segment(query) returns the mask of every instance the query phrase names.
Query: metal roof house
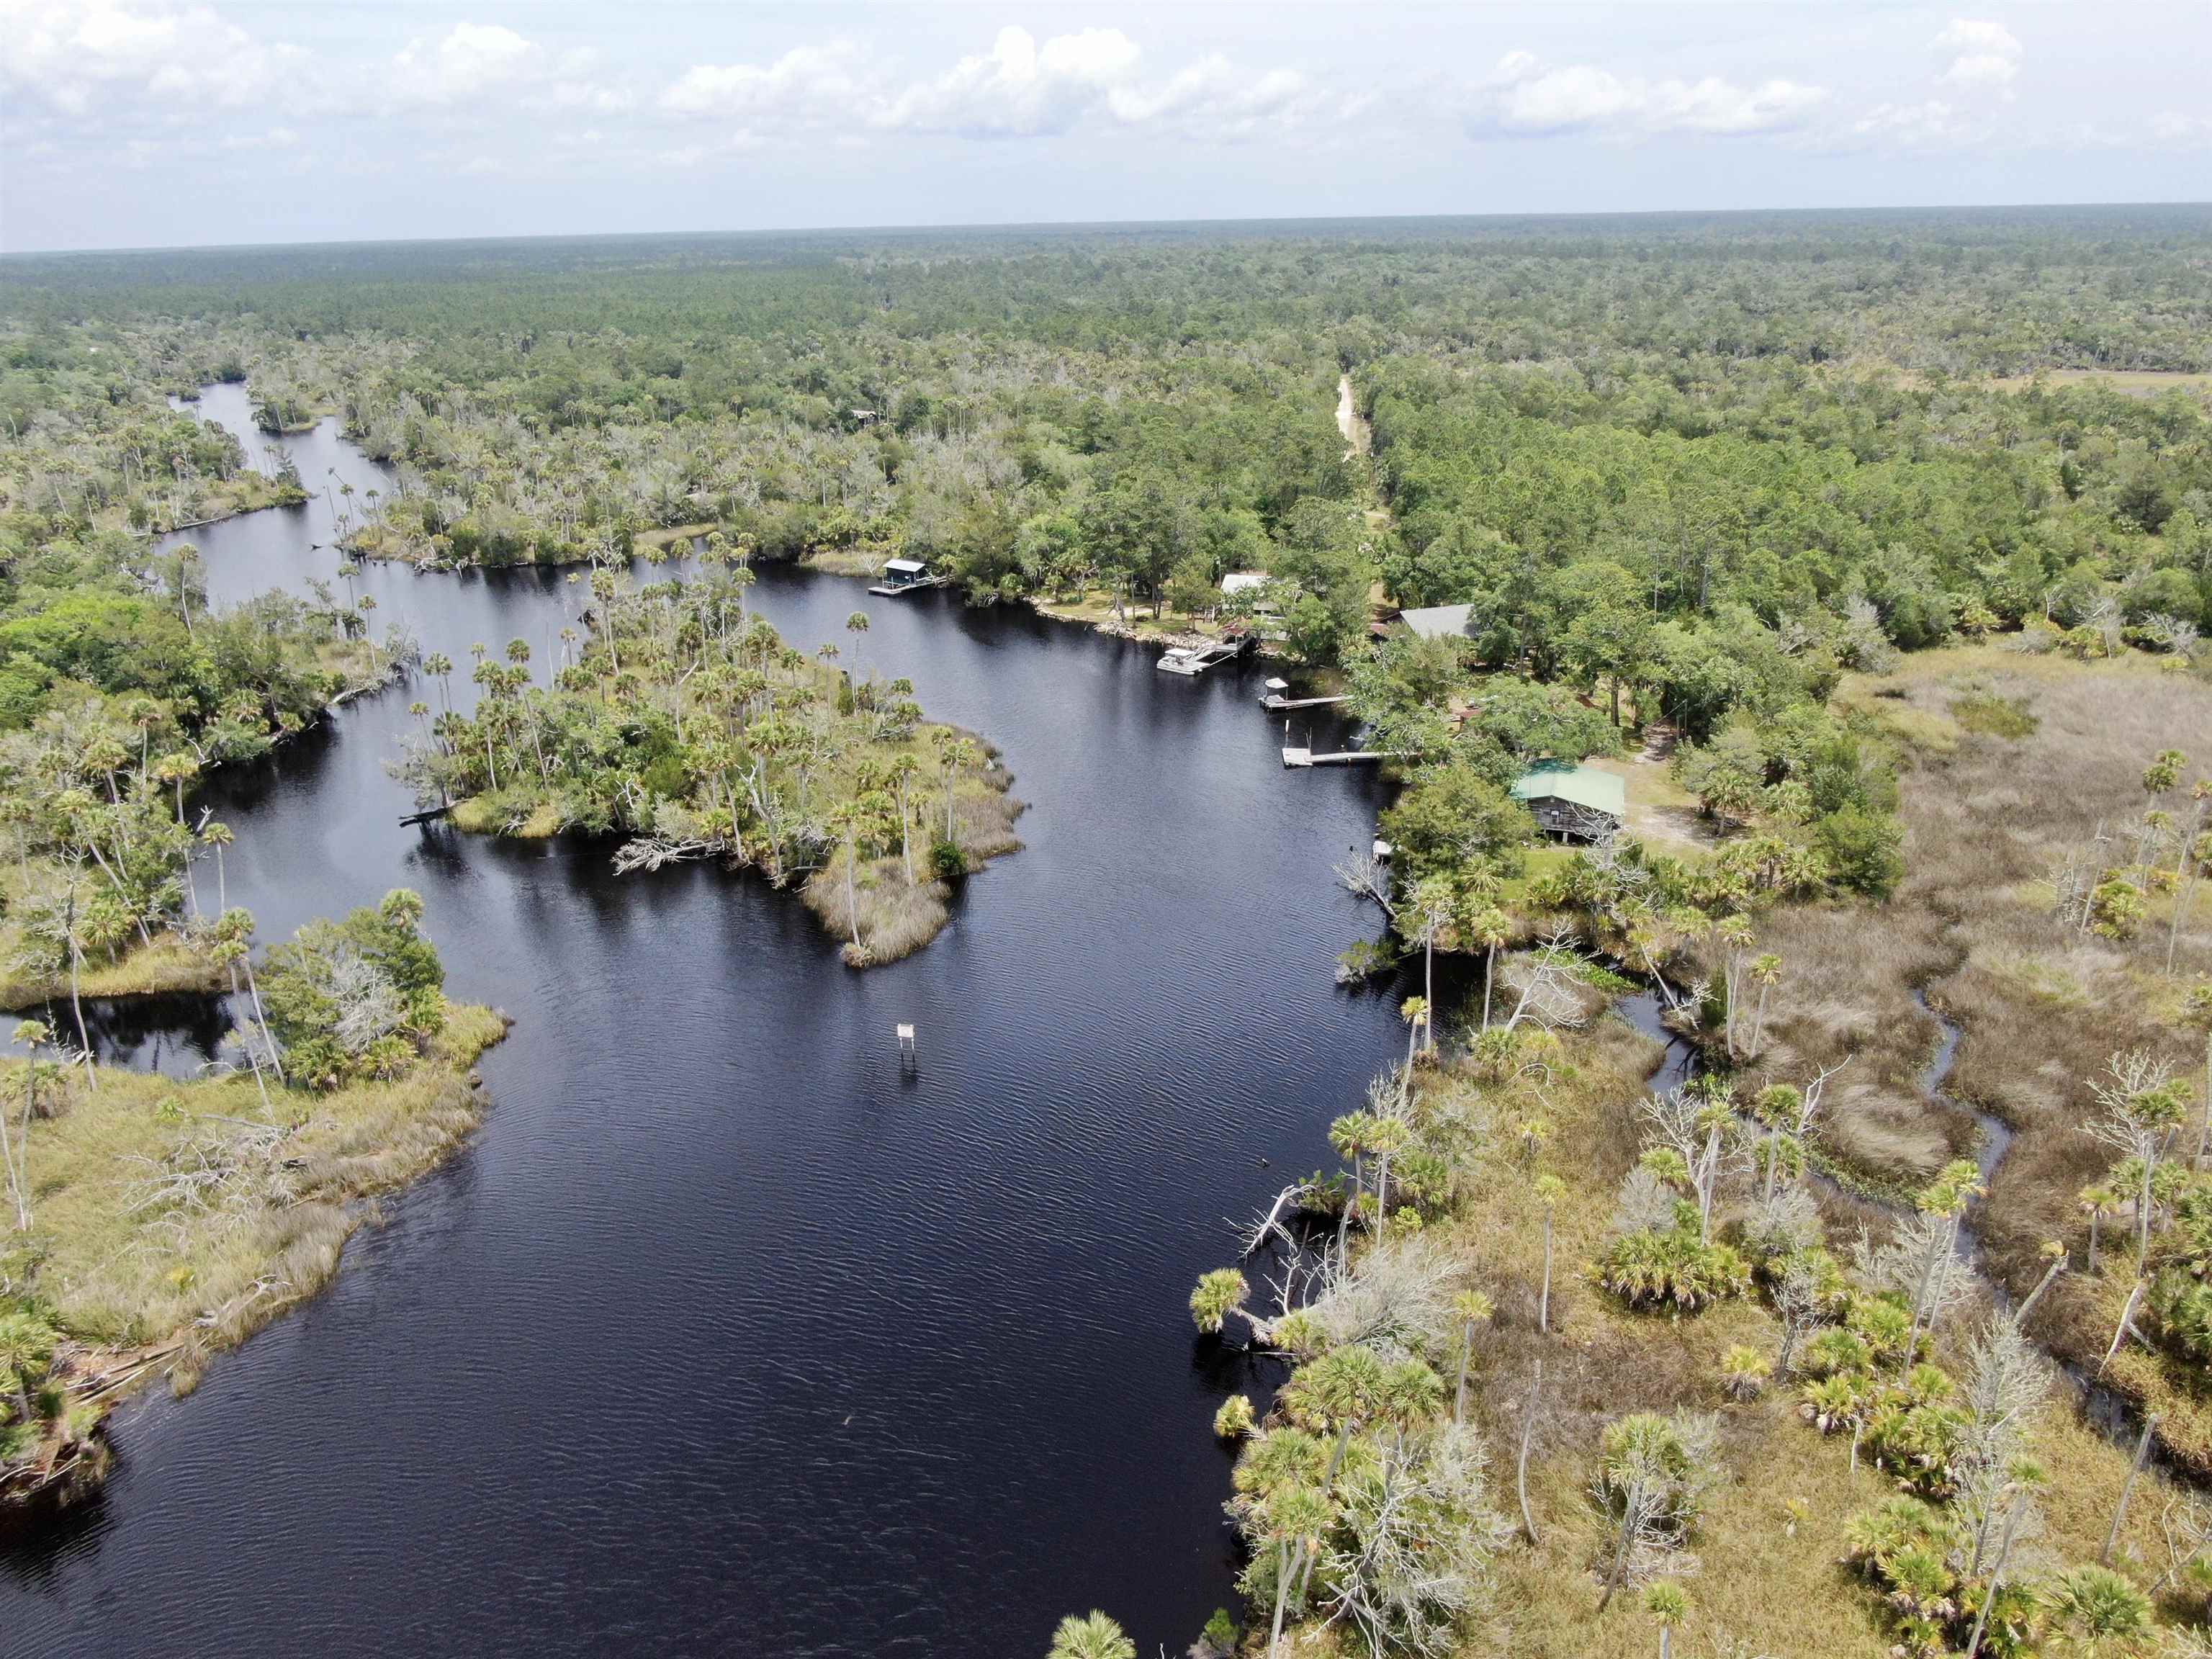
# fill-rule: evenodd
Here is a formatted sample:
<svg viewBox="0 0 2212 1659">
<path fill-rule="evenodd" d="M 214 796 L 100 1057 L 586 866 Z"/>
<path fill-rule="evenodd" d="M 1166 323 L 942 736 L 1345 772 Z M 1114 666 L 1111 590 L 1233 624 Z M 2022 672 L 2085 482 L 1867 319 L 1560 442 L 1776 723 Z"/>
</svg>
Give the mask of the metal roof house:
<svg viewBox="0 0 2212 1659">
<path fill-rule="evenodd" d="M 1419 638 L 1431 639 L 1468 636 L 1474 608 L 1472 604 L 1402 609 L 1395 620 Z"/>
<path fill-rule="evenodd" d="M 1548 835 L 1594 840 L 1619 829 L 1626 818 L 1626 782 L 1620 775 L 1587 764 L 1570 766 L 1561 763 L 1547 763 L 1530 769 L 1511 787 L 1511 797 L 1528 805 L 1541 829 Z"/>
</svg>

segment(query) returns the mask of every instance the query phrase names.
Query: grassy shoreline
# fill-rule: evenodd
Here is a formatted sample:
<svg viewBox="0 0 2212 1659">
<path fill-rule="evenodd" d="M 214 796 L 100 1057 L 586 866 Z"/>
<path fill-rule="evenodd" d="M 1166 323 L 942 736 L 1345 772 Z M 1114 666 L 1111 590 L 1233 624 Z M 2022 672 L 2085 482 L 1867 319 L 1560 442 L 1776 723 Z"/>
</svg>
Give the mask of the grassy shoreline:
<svg viewBox="0 0 2212 1659">
<path fill-rule="evenodd" d="M 1628 1308 L 1603 1283 L 1597 1266 L 1614 1236 L 1613 1193 L 1638 1161 L 1642 1127 L 1635 1109 L 1661 1049 L 1618 1018 L 1604 1014 L 1542 1046 L 1547 1062 L 1540 1102 L 1510 1066 L 1500 1071 L 1454 1042 L 1414 1068 L 1405 1116 L 1424 1144 L 1446 1148 L 1450 1176 L 1419 1200 L 1419 1219 L 1398 1212 L 1369 1251 L 1419 1252 L 1439 1263 L 1444 1284 L 1479 1289 L 1486 1309 L 1474 1326 L 1466 1415 L 1486 1443 L 1493 1502 L 1514 1525 L 1488 1565 L 1489 1601 L 1463 1652 L 1510 1652 L 1538 1659 L 1638 1659 L 1651 1651 L 1651 1627 L 1627 1597 L 1598 1617 L 1600 1584 L 1611 1554 L 1611 1528 L 1590 1488 L 1605 1429 L 1629 1412 L 1711 1413 L 1716 1431 L 1717 1480 L 1676 1566 L 1714 1651 L 1882 1659 L 1905 1650 L 1882 1590 L 1852 1565 L 1852 1519 L 1899 1495 L 1899 1472 L 1852 1455 L 1850 1434 L 1823 1433 L 1808 1417 L 1807 1377 L 1764 1380 L 1747 1395 L 1729 1385 L 1730 1358 L 1745 1352 L 1772 1359 L 1784 1329 L 1764 1293 L 1717 1300 L 1691 1314 Z M 2096 1560 L 2129 1474 L 2130 1447 L 2112 1443 L 2059 1388 L 2030 1413 L 2027 1438 L 2047 1474 L 2037 1559 L 2063 1563 Z M 2139 1478 L 2118 1536 L 2114 1565 L 2141 1589 L 2157 1582 L 2169 1541 L 2162 1529 L 2182 1489 L 2154 1468 Z M 1985 1301 L 1979 1297 L 1947 1315 L 1929 1356 L 1960 1375 Z M 1516 1457 L 1538 1362 L 1544 1377 L 1525 1480 L 1534 1537 L 1517 1525 Z M 1287 1652 L 1340 1653 L 1327 1626 L 1293 1623 Z M 1261 1432 L 1282 1434 L 1304 1407 L 1295 1389 L 1280 1395 Z M 1455 1316 L 1439 1361 L 1448 1418 L 1460 1325 Z M 1853 1217 L 1848 1204 L 1825 1201 L 1833 1237 Z M 1535 1176 L 1549 1168 L 1565 1181 L 1549 1202 Z M 1266 1600 L 1253 1605 L 1253 1629 L 1267 1630 Z M 1265 1556 L 1253 1570 L 1265 1589 Z"/>
<path fill-rule="evenodd" d="M 211 1359 L 331 1282 L 350 1234 L 375 1216 L 374 1199 L 407 1186 L 441 1164 L 482 1121 L 487 1103 L 472 1066 L 507 1030 L 507 1018 L 488 1007 L 447 1003 L 443 1027 L 404 1073 L 315 1095 L 278 1093 L 271 1111 L 242 1075 L 183 1083 L 157 1075 L 102 1070 L 94 1090 L 72 1080 L 59 1110 L 29 1124 L 34 1206 L 31 1232 L 0 1234 L 0 1289 L 47 1309 L 61 1337 L 46 1389 L 58 1393 L 43 1437 L 0 1464 L 0 1520 L 70 1501 L 96 1485 L 108 1462 L 103 1421 L 116 1405 L 159 1377 L 187 1393 Z M 0 1061 L 0 1099 L 21 1097 L 24 1065 Z"/>
</svg>

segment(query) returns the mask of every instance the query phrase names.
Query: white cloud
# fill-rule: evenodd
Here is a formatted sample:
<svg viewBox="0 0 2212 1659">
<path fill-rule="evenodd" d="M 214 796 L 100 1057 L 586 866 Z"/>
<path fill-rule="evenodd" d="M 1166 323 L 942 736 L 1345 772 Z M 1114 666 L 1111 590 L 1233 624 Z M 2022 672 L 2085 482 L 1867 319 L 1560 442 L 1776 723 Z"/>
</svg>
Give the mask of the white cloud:
<svg viewBox="0 0 2212 1659">
<path fill-rule="evenodd" d="M 794 50 L 769 64 L 695 64 L 664 88 L 658 105 L 667 114 L 726 123 L 741 139 L 781 131 L 836 129 L 850 138 L 867 131 L 947 135 L 981 139 L 1035 137 L 1066 133 L 1085 121 L 1229 142 L 1330 116 L 1334 103 L 1302 74 L 1287 69 L 1248 74 L 1218 54 L 1202 58 L 1159 81 L 1143 77 L 1139 46 L 1117 29 L 1089 29 L 1039 41 L 1021 27 L 1001 29 L 988 53 L 966 56 L 939 73 L 900 81 L 848 41 Z M 695 163 L 719 152 L 688 144 L 675 153 Z"/>
<path fill-rule="evenodd" d="M 1105 108 L 1115 120 L 1131 126 L 1153 125 L 1214 142 L 1241 142 L 1268 131 L 1310 126 L 1347 118 L 1352 109 L 1298 71 L 1281 68 L 1249 76 L 1218 54 L 1200 59 L 1157 86 L 1123 83 L 1108 91 Z"/>
<path fill-rule="evenodd" d="M 1470 123 L 1474 130 L 1536 136 L 1589 131 L 1628 138 L 1665 133 L 1733 135 L 1774 131 L 1797 125 L 1829 95 L 1825 88 L 1778 77 L 1745 86 L 1713 75 L 1692 82 L 1676 78 L 1650 81 L 1585 64 L 1546 70 L 1533 54 L 1516 50 L 1499 61 Z"/>
<path fill-rule="evenodd" d="M 1135 75 L 1139 48 L 1118 29 L 1091 29 L 1049 39 L 1041 46 L 1026 30 L 1011 26 L 1000 31 L 988 56 L 968 56 L 935 78 L 910 85 L 875 112 L 874 125 L 886 129 L 982 137 L 1031 137 L 1065 131 Z"/>
<path fill-rule="evenodd" d="M 530 40 L 503 26 L 462 22 L 434 42 L 411 39 L 392 61 L 389 80 L 392 94 L 403 101 L 431 105 L 453 105 L 475 99 L 531 76 L 538 67 L 540 53 Z"/>
<path fill-rule="evenodd" d="M 8 100 L 74 118 L 94 113 L 94 105 L 118 97 L 146 97 L 171 104 L 233 107 L 258 100 L 270 88 L 289 49 L 265 45 L 204 5 L 176 6 L 157 0 L 0 0 L 0 88 Z"/>
<path fill-rule="evenodd" d="M 1930 44 L 1936 52 L 1952 54 L 1952 63 L 1938 79 L 1943 83 L 1973 88 L 1994 88 L 2008 94 L 2024 57 L 2024 46 L 2005 26 L 1994 21 L 1954 18 Z"/>
<path fill-rule="evenodd" d="M 858 52 L 848 42 L 835 41 L 823 46 L 795 48 L 766 67 L 741 64 L 725 65 L 698 64 L 690 69 L 663 91 L 658 102 L 664 112 L 684 116 L 712 117 L 734 123 L 743 131 L 769 124 L 797 127 L 819 126 L 853 112 L 868 94 L 859 76 Z"/>
<path fill-rule="evenodd" d="M 1877 105 L 1853 121 L 1848 130 L 1850 137 L 1873 147 L 1905 149 L 1948 149 L 1978 141 L 1984 133 L 1953 105 L 1942 100 L 1929 100 L 1916 103 Z"/>
<path fill-rule="evenodd" d="M 410 39 L 386 65 L 386 87 L 391 101 L 405 107 L 449 111 L 458 117 L 483 113 L 489 106 L 613 114 L 629 109 L 635 100 L 626 88 L 609 81 L 599 70 L 597 55 L 586 50 L 570 50 L 555 58 L 536 43 L 507 27 L 463 21 L 436 40 Z"/>
</svg>

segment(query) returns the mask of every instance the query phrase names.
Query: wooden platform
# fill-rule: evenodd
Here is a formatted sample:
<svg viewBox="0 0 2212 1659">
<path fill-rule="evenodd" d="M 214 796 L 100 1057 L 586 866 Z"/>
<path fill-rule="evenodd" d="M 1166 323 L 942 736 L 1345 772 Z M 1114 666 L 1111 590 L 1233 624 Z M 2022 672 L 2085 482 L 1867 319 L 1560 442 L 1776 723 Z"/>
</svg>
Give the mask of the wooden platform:
<svg viewBox="0 0 2212 1659">
<path fill-rule="evenodd" d="M 1282 764 L 1286 769 L 1303 769 L 1330 765 L 1347 765 L 1409 758 L 1409 755 L 1398 751 L 1339 751 L 1316 754 L 1309 748 L 1285 746 L 1281 750 Z"/>
<path fill-rule="evenodd" d="M 1261 706 L 1270 712 L 1283 712 L 1343 704 L 1351 701 L 1349 695 L 1329 696 L 1293 699 L 1271 693 L 1261 697 Z"/>
</svg>

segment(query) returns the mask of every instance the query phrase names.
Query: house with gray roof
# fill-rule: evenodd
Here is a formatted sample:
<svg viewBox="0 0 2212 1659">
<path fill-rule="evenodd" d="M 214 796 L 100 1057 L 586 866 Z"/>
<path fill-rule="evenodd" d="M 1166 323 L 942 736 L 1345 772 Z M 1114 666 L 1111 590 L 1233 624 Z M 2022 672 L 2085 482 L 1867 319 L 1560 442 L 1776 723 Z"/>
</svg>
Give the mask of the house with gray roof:
<svg viewBox="0 0 2212 1659">
<path fill-rule="evenodd" d="M 1402 609 L 1395 621 L 1418 637 L 1427 639 L 1468 637 L 1474 607 L 1472 604 Z"/>
</svg>

